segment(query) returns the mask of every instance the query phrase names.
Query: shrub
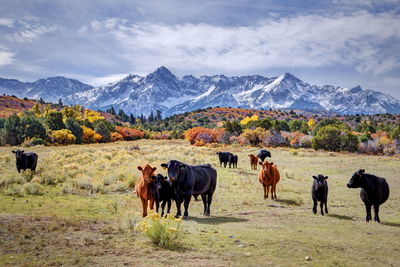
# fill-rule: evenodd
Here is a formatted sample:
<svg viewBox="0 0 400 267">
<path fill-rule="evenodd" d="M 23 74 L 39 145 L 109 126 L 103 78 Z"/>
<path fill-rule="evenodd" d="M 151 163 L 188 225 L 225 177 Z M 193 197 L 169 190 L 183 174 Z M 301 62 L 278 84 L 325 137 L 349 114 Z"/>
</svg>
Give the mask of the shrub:
<svg viewBox="0 0 400 267">
<path fill-rule="evenodd" d="M 64 129 L 60 129 L 62 130 L 58 130 L 52 131 L 50 132 L 49 137 L 52 143 L 55 144 L 63 145 L 74 144 L 76 140 L 76 138 L 72 133 L 70 130 Z"/>
<path fill-rule="evenodd" d="M 115 128 L 117 132 L 123 136 L 124 140 L 133 140 L 142 139 L 144 136 L 144 132 L 140 130 L 129 128 L 128 127 L 116 126 Z"/>
<path fill-rule="evenodd" d="M 349 132 L 348 132 L 341 135 L 341 149 L 347 151 L 352 152 L 356 152 L 358 149 L 359 141 L 357 136 Z"/>
<path fill-rule="evenodd" d="M 22 132 L 23 138 L 33 138 L 35 137 L 43 139 L 46 137 L 46 129 L 38 118 L 31 116 L 27 117 L 22 117 L 21 122 Z"/>
<path fill-rule="evenodd" d="M 29 183 L 25 185 L 25 189 L 28 194 L 33 195 L 43 195 L 44 193 L 44 187 L 39 184 L 33 183 Z"/>
<path fill-rule="evenodd" d="M 256 146 L 262 145 L 262 143 L 265 138 L 267 134 L 267 131 L 262 128 L 258 127 L 257 128 L 253 130 L 251 129 L 245 129 L 242 134 L 243 137 L 246 138 L 251 145 Z"/>
<path fill-rule="evenodd" d="M 23 186 L 21 185 L 16 184 L 12 184 L 8 186 L 3 190 L 3 194 L 7 196 L 14 196 L 21 197 L 25 196 L 25 191 Z"/>
<path fill-rule="evenodd" d="M 170 215 L 165 218 L 161 218 L 159 214 L 155 213 L 154 211 L 150 211 L 149 215 L 142 219 L 135 227 L 135 231 L 143 232 L 152 242 L 154 244 L 163 248 L 172 249 L 175 243 L 179 236 L 180 229 L 181 219 L 177 219 Z"/>
<path fill-rule="evenodd" d="M 119 141 L 123 141 L 124 139 L 122 135 L 120 133 L 116 132 L 112 132 L 110 133 L 111 139 L 111 141 L 114 142 Z"/>
<path fill-rule="evenodd" d="M 267 133 L 263 141 L 264 145 L 267 146 L 275 147 L 282 146 L 287 146 L 289 142 L 288 141 L 281 133 L 281 132 L 274 130 L 272 130 Z"/>
<path fill-rule="evenodd" d="M 3 143 L 8 144 L 14 146 L 21 144 L 23 140 L 23 130 L 20 122 L 20 118 L 15 114 L 10 116 L 4 121 L 4 133 L 3 131 L 4 139 Z"/>
<path fill-rule="evenodd" d="M 317 150 L 318 149 L 323 149 L 331 151 L 340 151 L 341 147 L 341 131 L 337 126 L 333 125 L 328 125 L 319 129 L 316 136 L 312 139 L 312 147 Z"/>
<path fill-rule="evenodd" d="M 85 126 L 81 126 L 83 132 L 83 136 L 82 137 L 83 143 L 95 143 L 97 138 L 95 137 L 97 133 L 92 129 Z"/>
</svg>

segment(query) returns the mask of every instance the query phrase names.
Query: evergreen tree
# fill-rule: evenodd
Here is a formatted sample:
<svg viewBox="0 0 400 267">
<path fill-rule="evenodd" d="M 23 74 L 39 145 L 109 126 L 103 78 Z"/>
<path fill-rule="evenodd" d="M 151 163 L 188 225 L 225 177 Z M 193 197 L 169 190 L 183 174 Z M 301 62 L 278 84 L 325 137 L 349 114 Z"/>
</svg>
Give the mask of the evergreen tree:
<svg viewBox="0 0 400 267">
<path fill-rule="evenodd" d="M 47 125 L 50 130 L 60 130 L 65 128 L 65 126 L 63 122 L 63 118 L 62 113 L 57 111 L 58 112 L 52 112 L 46 117 L 46 121 Z"/>
<path fill-rule="evenodd" d="M 68 118 L 66 122 L 66 128 L 72 132 L 72 133 L 76 138 L 75 143 L 79 144 L 82 143 L 83 131 L 79 123 L 75 120 L 71 118 Z"/>
<path fill-rule="evenodd" d="M 101 121 L 95 126 L 94 130 L 103 137 L 102 142 L 109 142 L 111 141 L 111 137 L 110 132 L 107 126 L 104 122 L 105 121 Z"/>
<path fill-rule="evenodd" d="M 37 137 L 43 139 L 47 138 L 46 137 L 46 130 L 42 123 L 38 118 L 33 116 L 28 116 L 30 117 L 23 117 L 21 120 L 21 126 L 22 136 L 25 140 L 25 138 L 30 138 Z"/>
<path fill-rule="evenodd" d="M 63 106 L 63 102 L 61 98 L 58 100 L 58 105 L 61 106 Z"/>
<path fill-rule="evenodd" d="M 15 114 L 9 117 L 5 120 L 4 125 L 5 143 L 13 146 L 21 144 L 23 140 L 21 122 L 20 123 L 20 118 Z"/>
<path fill-rule="evenodd" d="M 135 124 L 136 122 L 136 120 L 133 114 L 131 112 L 129 121 L 131 124 Z"/>
<path fill-rule="evenodd" d="M 154 121 L 154 117 L 153 112 L 152 110 L 148 118 L 149 123 L 150 122 L 153 122 Z"/>
<path fill-rule="evenodd" d="M 162 112 L 161 111 L 157 109 L 156 112 L 156 120 L 160 121 L 161 119 L 162 121 L 162 114 L 161 116 Z"/>
</svg>

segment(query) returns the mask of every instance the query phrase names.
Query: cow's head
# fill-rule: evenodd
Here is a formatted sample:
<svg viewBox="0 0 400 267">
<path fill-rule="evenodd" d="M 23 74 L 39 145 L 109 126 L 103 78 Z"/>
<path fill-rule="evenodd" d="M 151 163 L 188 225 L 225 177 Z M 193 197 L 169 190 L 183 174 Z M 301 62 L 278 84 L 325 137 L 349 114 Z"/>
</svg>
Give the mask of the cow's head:
<svg viewBox="0 0 400 267">
<path fill-rule="evenodd" d="M 18 148 L 15 152 L 13 149 L 12 153 L 15 153 L 16 157 L 17 160 L 21 159 L 22 155 L 24 152 L 24 150 L 19 150 Z"/>
<path fill-rule="evenodd" d="M 167 163 L 164 163 L 160 165 L 165 169 L 167 169 L 168 175 L 169 180 L 173 182 L 176 181 L 179 176 L 180 173 L 186 168 L 186 164 L 183 163 L 175 160 L 172 160 Z"/>
<path fill-rule="evenodd" d="M 159 191 L 161 188 L 163 184 L 163 182 L 168 181 L 170 183 L 171 183 L 168 178 L 169 177 L 164 177 L 164 176 L 160 174 L 156 174 L 158 175 L 152 176 L 153 181 L 155 185 L 156 190 Z"/>
<path fill-rule="evenodd" d="M 138 170 L 142 172 L 142 176 L 144 180 L 145 183 L 149 183 L 153 181 L 152 177 L 153 177 L 154 172 L 156 171 L 156 167 L 152 167 L 148 164 L 147 163 L 144 167 L 138 166 Z"/>
<path fill-rule="evenodd" d="M 272 170 L 273 162 L 263 161 L 265 162 L 259 162 L 259 166 L 260 165 L 262 166 L 262 170 L 264 170 L 266 172 L 270 172 Z"/>
<path fill-rule="evenodd" d="M 365 173 L 365 169 L 360 169 L 359 171 L 355 172 L 347 184 L 347 187 L 350 188 L 356 188 L 360 187 L 363 179 L 363 177 Z"/>
<path fill-rule="evenodd" d="M 316 176 L 312 176 L 315 181 L 316 181 L 318 187 L 322 187 L 323 186 L 326 184 L 326 179 L 328 179 L 328 176 L 325 176 L 321 174 L 320 174 Z"/>
</svg>

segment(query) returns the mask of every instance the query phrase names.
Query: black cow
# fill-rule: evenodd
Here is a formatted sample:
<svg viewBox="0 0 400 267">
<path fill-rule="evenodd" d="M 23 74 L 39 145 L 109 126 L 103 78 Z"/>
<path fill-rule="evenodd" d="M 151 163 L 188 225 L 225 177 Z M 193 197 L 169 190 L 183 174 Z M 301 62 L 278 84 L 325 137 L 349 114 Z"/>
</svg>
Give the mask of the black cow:
<svg viewBox="0 0 400 267">
<path fill-rule="evenodd" d="M 267 150 L 265 149 L 261 149 L 260 151 L 259 149 L 258 157 L 261 161 L 262 163 L 266 157 L 271 157 L 271 153 Z"/>
<path fill-rule="evenodd" d="M 39 156 L 35 153 L 34 152 L 24 153 L 24 150 L 19 150 L 13 151 L 11 152 L 16 154 L 16 167 L 19 173 L 20 173 L 21 170 L 31 169 L 31 171 L 35 171 L 36 169 L 38 157 Z"/>
<path fill-rule="evenodd" d="M 209 216 L 210 214 L 210 208 L 212 201 L 212 197 L 216 187 L 217 179 L 217 172 L 210 164 L 198 165 L 194 166 L 185 164 L 176 160 L 172 160 L 167 163 L 160 164 L 162 167 L 168 169 L 168 175 L 169 179 L 172 183 L 175 195 L 175 199 L 177 208 L 177 212 L 176 217 L 181 216 L 181 205 L 184 201 L 184 209 L 185 209 L 183 218 L 188 219 L 188 209 L 192 194 L 193 195 L 201 195 L 204 206 L 204 215 Z"/>
<path fill-rule="evenodd" d="M 366 220 L 368 223 L 371 219 L 371 206 L 373 206 L 375 215 L 373 220 L 380 223 L 379 212 L 379 206 L 387 200 L 389 196 L 389 186 L 384 178 L 378 177 L 374 175 L 370 174 L 366 174 L 364 169 L 360 169 L 360 170 L 354 173 L 347 185 L 347 187 L 352 188 L 361 188 L 360 195 L 361 199 L 364 203 L 366 208 Z"/>
<path fill-rule="evenodd" d="M 231 154 L 229 157 L 229 167 L 230 169 L 232 164 L 233 166 L 233 168 L 237 168 L 238 156 L 236 155 Z"/>
<path fill-rule="evenodd" d="M 158 175 L 152 177 L 154 182 L 153 181 L 154 191 L 154 196 L 156 204 L 156 212 L 158 213 L 159 209 L 159 205 L 161 201 L 161 207 L 161 217 L 165 216 L 164 215 L 164 209 L 166 204 L 168 204 L 167 207 L 167 214 L 171 213 L 170 212 L 171 206 L 171 200 L 174 199 L 174 193 L 171 182 L 167 179 L 169 178 L 164 176 L 160 174 L 156 174 Z"/>
<path fill-rule="evenodd" d="M 222 166 L 222 163 L 224 163 L 224 168 L 226 168 L 228 161 L 229 163 L 229 157 L 233 154 L 229 152 L 218 152 L 216 153 L 219 157 L 220 167 Z"/>
<path fill-rule="evenodd" d="M 323 206 L 325 203 L 325 213 L 328 214 L 327 204 L 328 192 L 328 184 L 326 180 L 328 179 L 328 176 L 325 176 L 321 174 L 320 174 L 316 176 L 313 176 L 314 181 L 312 186 L 311 193 L 313 201 L 313 213 L 316 214 L 317 212 L 317 202 L 320 201 L 321 216 L 322 215 L 324 215 Z"/>
</svg>

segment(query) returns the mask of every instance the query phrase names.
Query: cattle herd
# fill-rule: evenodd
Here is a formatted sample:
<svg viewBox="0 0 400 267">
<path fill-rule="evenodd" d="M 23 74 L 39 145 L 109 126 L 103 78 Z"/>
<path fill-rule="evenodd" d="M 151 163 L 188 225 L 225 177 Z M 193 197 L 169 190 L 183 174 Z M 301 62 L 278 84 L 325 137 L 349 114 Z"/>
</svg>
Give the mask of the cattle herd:
<svg viewBox="0 0 400 267">
<path fill-rule="evenodd" d="M 142 217 L 147 216 L 147 208 L 154 209 L 154 203 L 156 203 L 156 211 L 159 212 L 160 202 L 161 204 L 161 216 L 164 216 L 165 204 L 167 208 L 166 214 L 170 213 L 172 200 L 175 201 L 177 210 L 176 217 L 182 216 L 181 208 L 182 202 L 184 207 L 183 219 L 189 218 L 188 210 L 192 194 L 196 199 L 200 195 L 202 199 L 204 207 L 204 216 L 210 216 L 210 209 L 214 192 L 216 188 L 217 180 L 217 171 L 209 164 L 198 165 L 192 166 L 176 160 L 170 160 L 169 162 L 161 164 L 161 167 L 167 170 L 167 177 L 156 173 L 157 167 L 153 167 L 148 164 L 144 166 L 138 166 L 138 170 L 142 173 L 141 177 L 135 182 L 135 191 L 142 203 Z M 371 207 L 374 207 L 374 221 L 380 222 L 379 213 L 379 206 L 385 202 L 389 196 L 389 186 L 385 179 L 374 175 L 365 173 L 365 169 L 361 169 L 354 173 L 347 184 L 348 188 L 361 188 L 360 196 L 366 207 L 366 222 L 372 220 L 371 213 Z M 271 158 L 271 153 L 265 149 L 261 149 L 257 155 L 249 154 L 251 170 L 257 170 L 257 165 L 262 165 L 258 177 L 264 189 L 264 199 L 268 198 L 269 193 L 271 190 L 271 199 L 277 199 L 276 186 L 280 179 L 280 175 L 277 166 L 272 162 L 266 160 L 267 157 Z M 311 195 L 313 202 L 312 212 L 316 215 L 318 200 L 320 203 L 321 214 L 328 213 L 327 203 L 328 195 L 328 189 L 327 176 L 320 174 L 312 177 L 313 181 L 311 189 Z M 16 155 L 16 167 L 18 171 L 29 169 L 35 172 L 38 160 L 38 155 L 32 152 L 27 153 L 19 149 L 11 152 Z M 238 156 L 228 152 L 217 152 L 221 168 L 223 163 L 225 169 L 228 163 L 230 168 L 237 168 Z"/>
</svg>

